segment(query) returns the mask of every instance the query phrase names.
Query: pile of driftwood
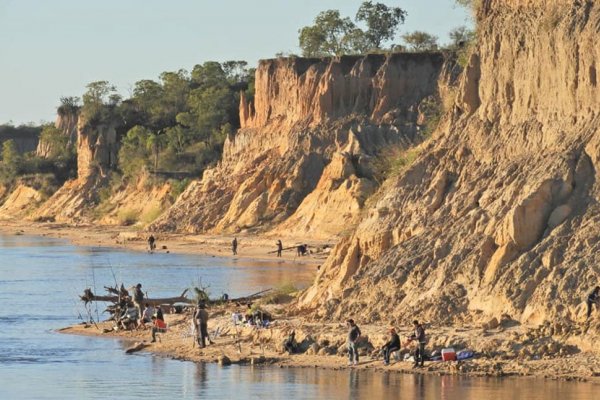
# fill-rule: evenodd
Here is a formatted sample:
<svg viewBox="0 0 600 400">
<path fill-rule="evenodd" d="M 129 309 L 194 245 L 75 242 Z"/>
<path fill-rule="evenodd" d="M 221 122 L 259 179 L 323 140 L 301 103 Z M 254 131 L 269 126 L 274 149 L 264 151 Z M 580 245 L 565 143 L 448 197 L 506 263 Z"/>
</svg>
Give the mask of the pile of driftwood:
<svg viewBox="0 0 600 400">
<path fill-rule="evenodd" d="M 94 294 L 90 288 L 85 289 L 83 295 L 79 296 L 86 306 L 91 323 L 93 322 L 90 310 L 87 306 L 92 302 L 105 302 L 112 303 L 103 311 L 111 314 L 107 320 L 112 320 L 116 322 L 117 326 L 121 326 L 121 320 L 126 317 L 128 309 L 134 306 L 132 296 L 122 283 L 120 287 L 104 287 L 109 295 L 99 296 Z M 187 305 L 191 306 L 196 304 L 196 300 L 190 300 L 185 296 L 189 289 L 185 289 L 180 296 L 165 298 L 144 298 L 144 303 L 156 308 L 160 306 L 165 312 L 170 313 L 173 309 L 177 309 L 177 305 Z M 245 304 L 249 304 L 262 296 L 272 289 L 268 289 L 243 297 L 230 299 L 229 297 L 216 300 L 204 300 L 207 305 L 221 304 L 230 302 L 238 305 Z M 196 289 L 197 293 L 205 291 Z"/>
<path fill-rule="evenodd" d="M 132 296 L 122 283 L 120 287 L 104 287 L 108 294 L 103 296 L 95 295 L 90 288 L 85 289 L 83 295 L 79 296 L 86 306 L 92 302 L 105 302 L 112 303 L 103 311 L 111 314 L 107 320 L 112 320 L 116 322 L 117 326 L 120 326 L 121 320 L 127 316 L 127 310 L 134 306 Z M 185 295 L 189 289 L 185 289 L 180 296 L 165 298 L 144 298 L 144 304 L 148 304 L 153 307 L 172 307 L 177 303 L 190 304 L 191 302 Z M 91 320 L 91 313 L 88 313 Z"/>
</svg>

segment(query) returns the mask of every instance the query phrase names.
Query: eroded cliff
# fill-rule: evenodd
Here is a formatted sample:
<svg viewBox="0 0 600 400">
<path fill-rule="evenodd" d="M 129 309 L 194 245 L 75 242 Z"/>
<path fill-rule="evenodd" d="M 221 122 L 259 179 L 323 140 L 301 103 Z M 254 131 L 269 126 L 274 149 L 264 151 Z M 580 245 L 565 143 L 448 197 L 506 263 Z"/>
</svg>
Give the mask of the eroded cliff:
<svg viewBox="0 0 600 400">
<path fill-rule="evenodd" d="M 411 320 L 416 316 L 434 322 L 469 320 L 507 314 L 520 321 L 537 323 L 552 320 L 584 320 L 583 302 L 589 290 L 600 282 L 599 254 L 600 190 L 595 173 L 600 166 L 599 91 L 596 70 L 600 55 L 597 39 L 600 29 L 600 6 L 591 1 L 484 0 L 478 14 L 478 43 L 462 76 L 454 109 L 445 118 L 433 138 L 423 146 L 420 156 L 405 172 L 383 184 L 378 200 L 352 234 L 341 241 L 318 275 L 314 285 L 304 293 L 299 306 L 313 311 L 318 318 L 342 318 L 353 314 L 370 321 Z"/>
<path fill-rule="evenodd" d="M 234 232 L 246 229 L 270 230 L 280 235 L 332 237 L 355 222 L 366 199 L 376 188 L 369 159 L 388 145 L 410 146 L 420 141 L 419 126 L 419 106 L 424 100 L 439 96 L 440 87 L 451 75 L 441 54 L 396 54 L 388 56 L 345 57 L 330 59 L 309 59 L 293 58 L 261 61 L 256 73 L 255 103 L 249 103 L 243 96 L 240 103 L 241 130 L 226 139 L 222 159 L 217 167 L 206 171 L 201 180 L 191 184 L 172 207 L 151 226 L 152 230 Z"/>
<path fill-rule="evenodd" d="M 62 222 L 75 222 L 91 218 L 87 215 L 97 203 L 100 188 L 106 183 L 110 169 L 116 161 L 116 137 L 115 124 L 109 121 L 99 124 L 89 122 L 83 113 L 78 116 L 77 131 L 77 178 L 67 182 L 36 210 L 30 217 L 37 220 L 50 220 Z"/>
</svg>

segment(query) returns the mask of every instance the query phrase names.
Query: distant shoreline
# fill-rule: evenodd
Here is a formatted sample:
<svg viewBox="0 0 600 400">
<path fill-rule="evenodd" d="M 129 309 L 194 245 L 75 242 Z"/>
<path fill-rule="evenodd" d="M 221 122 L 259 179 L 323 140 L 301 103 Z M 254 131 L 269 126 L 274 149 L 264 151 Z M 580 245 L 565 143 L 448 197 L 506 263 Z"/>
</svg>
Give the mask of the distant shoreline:
<svg viewBox="0 0 600 400">
<path fill-rule="evenodd" d="M 311 265 L 315 267 L 322 264 L 329 254 L 325 252 L 316 253 L 316 249 L 328 246 L 330 250 L 335 243 L 336 239 L 327 242 L 290 238 L 281 238 L 285 246 L 294 245 L 298 243 L 309 243 L 309 250 L 313 248 L 313 254 L 301 257 L 296 256 L 296 252 L 291 250 L 283 251 L 283 257 L 279 258 L 275 255 L 277 237 L 269 237 L 251 234 L 227 235 L 188 234 L 172 233 L 154 233 L 156 240 L 156 253 L 164 253 L 194 255 L 243 259 L 248 259 L 256 261 L 280 262 Z M 81 224 L 43 223 L 10 219 L 2 219 L 0 223 L 0 232 L 7 235 L 25 235 L 42 236 L 65 239 L 77 246 L 93 246 L 147 252 L 148 248 L 146 240 L 148 233 L 143 233 L 133 227 Z M 235 236 L 238 241 L 238 254 L 234 256 L 231 250 L 231 242 Z M 166 249 L 161 248 L 166 245 Z"/>
</svg>

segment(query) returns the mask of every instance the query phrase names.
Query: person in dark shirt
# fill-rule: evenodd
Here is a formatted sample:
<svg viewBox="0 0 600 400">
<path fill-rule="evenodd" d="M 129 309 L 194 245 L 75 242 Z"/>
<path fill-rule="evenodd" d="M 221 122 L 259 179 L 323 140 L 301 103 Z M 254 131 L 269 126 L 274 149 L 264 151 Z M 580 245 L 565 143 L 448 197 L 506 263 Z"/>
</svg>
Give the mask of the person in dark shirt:
<svg viewBox="0 0 600 400">
<path fill-rule="evenodd" d="M 281 257 L 282 255 L 283 246 L 281 240 L 278 240 L 276 244 L 277 246 L 277 257 Z"/>
<path fill-rule="evenodd" d="M 390 328 L 389 332 L 390 334 L 390 339 L 387 343 L 383 345 L 382 349 L 384 356 L 384 364 L 389 365 L 391 353 L 400 349 L 400 340 L 399 336 L 394 328 Z"/>
<path fill-rule="evenodd" d="M 235 236 L 232 242 L 232 251 L 233 255 L 237 255 L 237 252 L 238 242 L 236 237 Z"/>
<path fill-rule="evenodd" d="M 149 252 L 152 253 L 153 251 L 156 247 L 155 243 L 155 239 L 153 235 L 150 235 L 148 239 Z"/>
<path fill-rule="evenodd" d="M 359 327 L 355 323 L 353 319 L 347 320 L 348 332 L 348 339 L 347 337 L 348 342 L 349 360 L 349 365 L 357 365 L 359 360 L 359 356 L 357 348 L 357 342 L 361 334 Z"/>
<path fill-rule="evenodd" d="M 414 353 L 414 366 L 415 368 L 419 366 L 424 367 L 425 350 L 426 338 L 425 331 L 422 325 L 416 320 L 413 322 L 414 330 L 414 334 L 407 338 L 411 341 L 417 341 L 417 347 Z"/>
<path fill-rule="evenodd" d="M 589 319 L 590 316 L 592 311 L 592 305 L 596 303 L 596 308 L 598 308 L 600 300 L 600 286 L 596 286 L 592 292 L 589 295 L 587 299 L 587 315 L 586 319 Z"/>
</svg>

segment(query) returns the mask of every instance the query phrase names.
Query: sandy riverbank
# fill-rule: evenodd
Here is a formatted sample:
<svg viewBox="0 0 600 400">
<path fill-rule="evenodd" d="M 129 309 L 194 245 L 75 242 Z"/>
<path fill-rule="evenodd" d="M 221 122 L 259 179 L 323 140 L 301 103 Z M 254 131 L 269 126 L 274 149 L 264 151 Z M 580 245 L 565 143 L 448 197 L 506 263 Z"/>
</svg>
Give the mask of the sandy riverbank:
<svg viewBox="0 0 600 400">
<path fill-rule="evenodd" d="M 79 224 L 75 225 L 55 223 L 41 223 L 18 220 L 0 220 L 0 232 L 7 234 L 32 235 L 66 239 L 75 245 L 120 248 L 136 251 L 148 251 L 147 241 L 148 233 L 142 232 L 133 227 Z M 248 234 L 235 235 L 238 241 L 237 258 L 248 258 L 256 260 L 282 260 L 297 263 L 319 265 L 323 263 L 335 243 L 335 238 L 328 242 L 316 241 L 304 238 L 281 239 L 285 248 L 306 242 L 309 246 L 309 250 L 313 253 L 302 257 L 296 256 L 296 249 L 290 249 L 283 252 L 281 259 L 277 258 L 275 252 L 277 238 Z M 155 233 L 157 248 L 155 252 L 159 253 L 163 252 L 225 257 L 233 257 L 231 250 L 231 242 L 235 236 Z"/>
<path fill-rule="evenodd" d="M 505 326 L 500 325 L 492 329 L 470 326 L 455 328 L 428 326 L 428 334 L 431 338 L 429 348 L 452 346 L 458 349 L 468 348 L 476 352 L 475 358 L 459 362 L 426 362 L 424 368 L 413 369 L 410 361 L 393 360 L 390 366 L 384 366 L 381 358 L 375 354 L 386 339 L 386 328 L 378 325 L 360 325 L 363 335 L 367 337 L 369 344 L 362 351 L 363 355 L 358 366 L 347 366 L 345 347 L 346 329 L 342 322 L 332 323 L 311 322 L 306 316 L 284 316 L 285 306 L 263 306 L 276 316 L 276 320 L 269 329 L 234 326 L 231 320 L 231 311 L 243 311 L 243 307 L 231 305 L 211 307 L 209 329 L 211 335 L 218 331 L 219 335 L 214 338 L 214 344 L 201 349 L 195 344 L 191 332 L 189 314 L 166 314 L 169 331 L 160 335 L 160 342 L 150 343 L 151 332 L 147 330 L 102 332 L 112 328 L 112 322 L 103 322 L 98 325 L 77 325 L 60 330 L 64 333 L 118 338 L 144 344 L 142 350 L 182 360 L 220 363 L 225 355 L 232 363 L 247 364 L 265 364 L 282 367 L 341 369 L 347 368 L 441 375 L 447 374 L 484 377 L 499 377 L 514 376 L 583 381 L 600 382 L 600 355 L 582 351 L 553 335 L 546 335 L 543 327 Z M 282 344 L 292 328 L 296 331 L 296 337 L 308 350 L 301 354 L 288 355 L 282 351 Z M 401 336 L 409 334 L 409 327 L 399 327 Z"/>
</svg>

